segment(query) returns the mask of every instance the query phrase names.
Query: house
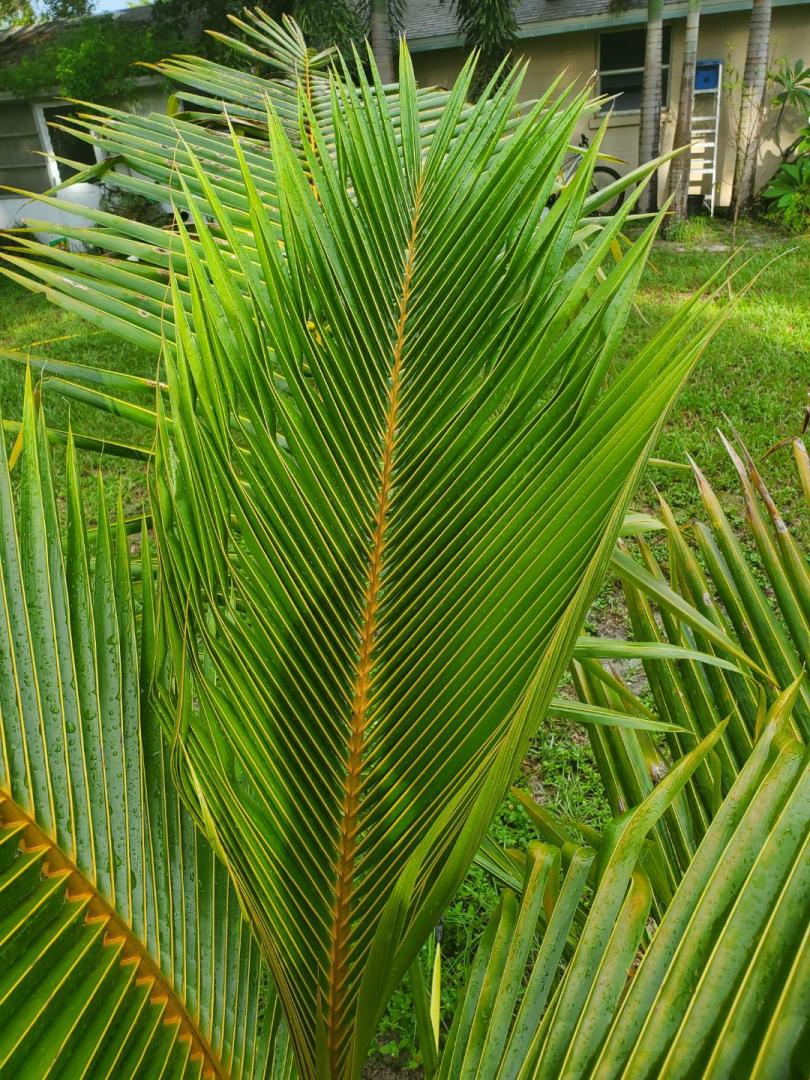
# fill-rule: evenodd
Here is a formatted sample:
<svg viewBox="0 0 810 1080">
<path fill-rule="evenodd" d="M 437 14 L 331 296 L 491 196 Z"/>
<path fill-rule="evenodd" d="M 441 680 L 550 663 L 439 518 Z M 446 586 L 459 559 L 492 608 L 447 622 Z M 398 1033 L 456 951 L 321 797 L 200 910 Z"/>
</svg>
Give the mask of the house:
<svg viewBox="0 0 810 1080">
<path fill-rule="evenodd" d="M 598 91 L 617 97 L 610 107 L 604 150 L 632 167 L 637 161 L 640 94 L 643 68 L 645 0 L 522 0 L 518 7 L 520 51 L 530 62 L 523 95 L 535 97 L 564 69 L 571 79 L 595 79 Z M 55 160 L 62 156 L 90 166 L 95 162 L 95 149 L 51 124 L 74 107 L 44 95 L 22 100 L 0 92 L 0 185 L 41 193 L 71 177 L 71 169 Z M 729 202 L 735 160 L 734 133 L 739 97 L 739 74 L 744 66 L 751 0 L 703 0 L 698 57 L 723 63 L 715 194 L 721 206 Z M 406 0 L 405 29 L 418 79 L 424 85 L 453 83 L 466 54 L 452 0 Z M 664 0 L 664 105 L 662 117 L 662 152 L 672 148 L 682 59 L 686 0 Z M 771 56 L 810 59 L 810 0 L 773 0 Z M 69 24 L 53 22 L 0 31 L 0 66 L 12 64 L 43 46 Z M 0 191 L 0 229 L 12 227 L 24 218 L 62 220 L 61 212 L 19 195 Z M 139 79 L 128 109 L 165 111 L 166 94 L 153 79 Z M 124 10 L 116 15 L 134 35 L 147 33 L 152 9 L 142 6 Z M 61 197 L 85 206 L 98 206 L 100 185 L 91 183 L 68 186 Z M 759 165 L 759 180 L 763 183 L 775 166 L 778 152 L 772 137 L 764 139 Z M 605 116 L 587 120 L 586 136 L 600 126 Z M 666 166 L 659 177 L 659 190 L 666 190 Z M 788 128 L 782 136 L 787 145 L 793 134 Z M 800 125 L 800 117 L 792 116 L 794 129 Z"/>
<path fill-rule="evenodd" d="M 599 93 L 619 96 L 611 106 L 603 149 L 632 167 L 638 163 L 639 111 L 644 58 L 647 0 L 524 0 L 518 5 L 519 53 L 530 61 L 523 92 L 526 97 L 536 97 L 564 70 L 571 79 L 585 80 L 594 75 Z M 735 130 L 739 115 L 739 85 L 745 61 L 752 0 L 702 0 L 698 59 L 720 61 L 722 68 L 715 193 L 718 206 L 729 205 L 736 153 Z M 405 19 L 408 42 L 419 83 L 447 85 L 455 79 L 466 53 L 451 0 L 408 0 Z M 665 17 L 661 153 L 672 150 L 680 87 L 686 10 L 686 0 L 663 0 Z M 773 0 L 770 46 L 772 64 L 782 57 L 810 60 L 810 0 Z M 766 124 L 758 165 L 758 187 L 762 185 L 778 164 L 778 149 L 773 139 L 773 115 Z M 795 113 L 787 118 L 781 142 L 788 146 L 803 121 Z M 583 134 L 590 134 L 600 126 L 604 117 L 591 117 Z M 659 177 L 659 191 L 666 191 L 668 169 L 664 166 Z"/>
<path fill-rule="evenodd" d="M 96 149 L 55 126 L 61 118 L 75 112 L 77 107 L 43 93 L 22 100 L 0 89 L 0 186 L 41 193 L 69 179 L 76 171 L 57 161 L 55 157 L 64 157 L 86 166 L 96 163 Z M 79 20 L 56 20 L 50 22 L 0 30 L 0 67 L 17 63 L 26 57 L 33 56 Z M 77 219 L 34 200 L 0 190 L 0 229 L 12 228 L 25 218 L 76 223 Z M 135 100 L 126 104 L 141 111 L 165 111 L 167 98 L 153 77 L 137 78 Z M 85 206 L 97 207 L 100 195 L 99 184 L 83 183 L 70 186 L 60 193 L 60 198 Z M 143 33 L 151 18 L 150 7 L 136 7 L 116 13 L 113 17 L 135 35 Z"/>
</svg>

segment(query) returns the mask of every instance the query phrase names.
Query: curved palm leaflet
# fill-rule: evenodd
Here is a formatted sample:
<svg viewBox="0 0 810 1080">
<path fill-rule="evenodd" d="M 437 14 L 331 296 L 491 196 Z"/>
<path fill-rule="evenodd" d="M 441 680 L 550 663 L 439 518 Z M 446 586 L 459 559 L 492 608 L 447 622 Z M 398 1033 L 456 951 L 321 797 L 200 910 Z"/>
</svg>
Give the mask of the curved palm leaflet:
<svg viewBox="0 0 810 1080">
<path fill-rule="evenodd" d="M 587 705 L 670 721 L 666 750 L 644 731 L 600 726 L 588 730 L 598 769 L 616 818 L 601 835 L 585 823 L 557 818 L 522 791 L 514 791 L 544 841 L 522 856 L 486 840 L 476 861 L 509 889 L 487 932 L 440 1056 L 433 1031 L 424 1023 L 419 1036 L 428 1075 L 641 1077 L 676 1076 L 787 1078 L 806 1073 L 808 1027 L 810 766 L 806 742 L 806 677 L 795 660 L 806 650 L 808 581 L 806 559 L 775 503 L 759 469 L 737 436 L 737 447 L 724 440 L 743 487 L 745 518 L 770 588 L 766 593 L 704 474 L 692 465 L 708 519 L 681 526 L 664 500 L 658 528 L 668 539 L 666 564 L 639 536 L 640 562 L 625 551 L 615 556 L 634 632 L 672 649 L 746 650 L 756 667 L 707 665 L 707 653 L 640 656 L 655 703 L 655 713 L 620 677 L 581 652 L 573 667 L 575 687 Z M 791 440 L 804 496 L 810 498 L 807 449 L 799 438 Z M 575 1027 L 570 1025 L 570 994 L 587 993 Z M 610 865 L 634 851 L 623 875 L 609 880 Z M 537 958 L 527 965 L 538 932 L 541 938 Z M 410 973 L 417 988 L 424 981 L 418 966 Z M 619 949 L 621 925 L 627 926 L 624 953 Z M 625 658 L 638 643 L 625 642 Z M 607 654 L 598 638 L 591 647 Z M 634 833 L 629 851 L 623 838 Z"/>
<path fill-rule="evenodd" d="M 644 670 L 655 706 L 654 714 L 619 678 L 585 656 L 574 661 L 574 684 L 582 701 L 594 707 L 667 721 L 666 752 L 644 731 L 591 729 L 589 736 L 614 814 L 644 798 L 668 768 L 667 756 L 676 761 L 725 720 L 724 736 L 656 827 L 658 853 L 656 897 L 667 902 L 713 817 L 719 801 L 730 789 L 757 741 L 768 707 L 791 687 L 796 687 L 790 725 L 795 736 L 806 742 L 810 731 L 806 669 L 810 648 L 810 570 L 799 540 L 781 514 L 761 472 L 737 434 L 735 444 L 721 436 L 739 478 L 748 537 L 762 570 L 757 574 L 750 552 L 732 528 L 719 497 L 695 463 L 693 470 L 706 517 L 682 525 L 664 498 L 658 530 L 666 537 L 666 563 L 644 537 L 636 536 L 637 558 L 624 543 L 614 556 L 613 569 L 621 580 L 632 630 L 639 638 L 662 645 L 700 650 L 701 656 L 643 659 Z M 728 648 L 732 646 L 748 655 L 746 672 L 706 664 L 706 655 L 740 657 Z M 792 441 L 797 468 L 797 496 L 809 462 L 805 444 L 798 438 Z"/>
<path fill-rule="evenodd" d="M 2 724 L 2 768 L 0 780 L 0 1072 L 34 1077 L 281 1076 L 292 1063 L 284 1038 L 274 1039 L 279 1013 L 265 967 L 224 868 L 178 799 L 165 743 L 148 710 L 143 710 L 139 646 L 148 665 L 154 647 L 149 588 L 142 590 L 142 615 L 137 624 L 128 541 L 121 516 L 111 530 L 104 495 L 100 489 L 95 543 L 88 542 L 72 446 L 68 446 L 67 540 L 61 542 L 43 423 L 27 393 L 17 510 L 3 440 L 0 444 L 0 713 Z"/>
<path fill-rule="evenodd" d="M 639 560 L 625 550 L 615 557 L 635 633 L 669 647 L 720 650 L 737 643 L 756 664 L 745 672 L 705 664 L 705 656 L 642 657 L 656 709 L 654 715 L 621 678 L 583 655 L 572 668 L 583 703 L 669 720 L 667 753 L 643 731 L 595 728 L 588 733 L 612 809 L 619 816 L 602 835 L 582 823 L 559 820 L 523 793 L 515 791 L 544 841 L 521 856 L 486 842 L 477 860 L 509 889 L 490 924 L 440 1057 L 429 1025 L 420 1028 L 420 1043 L 428 1075 L 488 1077 L 656 1077 L 801 1078 L 807 1072 L 810 891 L 810 759 L 807 748 L 807 678 L 798 659 L 807 656 L 810 580 L 806 558 L 774 501 L 759 468 L 736 433 L 737 446 L 723 438 L 742 487 L 745 519 L 768 590 L 701 470 L 692 464 L 707 518 L 682 527 L 663 498 L 660 527 L 667 537 L 666 562 L 639 536 Z M 635 833 L 633 874 L 607 881 L 618 852 L 617 829 L 627 833 L 657 798 L 660 806 Z M 622 895 L 628 912 L 635 891 L 637 918 L 626 938 L 626 953 L 616 950 L 621 917 L 610 923 Z M 797 485 L 810 505 L 807 447 L 794 437 Z M 573 1029 L 566 997 L 588 993 Z M 594 964 L 584 962 L 588 940 L 598 943 Z M 536 933 L 541 935 L 537 958 L 527 965 Z M 555 983 L 552 971 L 559 961 L 564 973 Z"/>
</svg>

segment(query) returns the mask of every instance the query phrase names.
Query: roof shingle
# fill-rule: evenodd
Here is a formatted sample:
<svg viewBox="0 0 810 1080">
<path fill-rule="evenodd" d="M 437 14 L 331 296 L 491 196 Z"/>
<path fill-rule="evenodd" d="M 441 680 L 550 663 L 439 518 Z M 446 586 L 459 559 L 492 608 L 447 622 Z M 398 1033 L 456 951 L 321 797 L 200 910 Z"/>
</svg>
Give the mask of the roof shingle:
<svg viewBox="0 0 810 1080">
<path fill-rule="evenodd" d="M 413 41 L 435 37 L 454 36 L 459 33 L 456 12 L 452 0 L 408 0 L 405 6 L 404 22 L 407 37 Z M 605 15 L 610 13 L 610 0 L 521 0 L 516 11 L 518 25 L 523 26 L 555 20 L 581 18 L 594 15 Z M 645 0 L 629 0 L 623 6 L 628 8 L 645 6 Z"/>
</svg>

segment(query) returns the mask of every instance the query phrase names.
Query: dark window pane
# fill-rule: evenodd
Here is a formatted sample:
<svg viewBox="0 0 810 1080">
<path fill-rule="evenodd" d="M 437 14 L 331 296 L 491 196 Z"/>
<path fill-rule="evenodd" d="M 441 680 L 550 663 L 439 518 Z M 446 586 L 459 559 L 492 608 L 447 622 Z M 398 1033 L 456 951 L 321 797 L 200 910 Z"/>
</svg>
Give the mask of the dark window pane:
<svg viewBox="0 0 810 1080">
<path fill-rule="evenodd" d="M 607 95 L 619 95 L 614 102 L 608 104 L 607 109 L 614 108 L 621 111 L 636 110 L 640 108 L 643 72 L 634 72 L 625 74 L 603 75 L 600 79 L 600 93 Z M 668 69 L 664 69 L 662 77 L 662 108 L 668 104 L 668 83 L 669 73 Z"/>
<path fill-rule="evenodd" d="M 614 108 L 618 110 L 631 110 L 640 108 L 642 81 L 642 72 L 628 74 L 602 75 L 600 82 L 600 93 L 606 95 L 619 95 L 614 102 L 608 104 L 608 108 Z"/>
<path fill-rule="evenodd" d="M 600 71 L 607 71 L 630 68 L 643 68 L 646 37 L 646 29 L 629 30 L 608 32 L 600 34 Z M 670 64 L 671 28 L 665 25 L 663 32 L 663 44 L 662 55 L 664 64 Z"/>
<path fill-rule="evenodd" d="M 44 160 L 39 154 L 41 147 L 40 140 L 37 132 L 10 132 L 3 131 L 0 137 L 0 167 L 9 167 L 21 165 L 40 165 L 44 167 Z"/>
<path fill-rule="evenodd" d="M 65 123 L 64 117 L 70 117 L 75 114 L 75 110 L 68 107 L 56 106 L 44 110 L 45 118 L 49 125 L 50 138 L 54 153 L 58 157 L 65 158 L 79 163 L 83 166 L 90 166 L 96 164 L 96 159 L 93 147 L 89 144 L 71 133 L 51 125 Z M 58 165 L 60 176 L 63 181 L 75 175 L 78 170 L 59 161 Z"/>
<path fill-rule="evenodd" d="M 602 60 L 600 64 L 599 93 L 610 96 L 619 95 L 608 107 L 623 111 L 636 110 L 640 108 L 643 73 L 645 30 L 607 33 L 601 36 L 600 53 Z M 671 37 L 670 28 L 665 26 L 663 35 L 662 106 L 668 105 L 669 89 L 669 72 Z M 640 35 L 640 62 L 636 63 L 629 51 L 625 53 L 618 49 L 611 43 L 610 48 L 613 59 L 609 66 L 604 63 L 606 39 L 627 40 L 632 48 L 635 39 Z M 626 71 L 609 74 L 612 67 L 621 68 L 637 68 L 633 71 Z"/>
<path fill-rule="evenodd" d="M 600 70 L 607 71 L 615 69 L 638 67 L 643 67 L 646 32 L 644 29 L 602 33 L 600 37 Z"/>
</svg>

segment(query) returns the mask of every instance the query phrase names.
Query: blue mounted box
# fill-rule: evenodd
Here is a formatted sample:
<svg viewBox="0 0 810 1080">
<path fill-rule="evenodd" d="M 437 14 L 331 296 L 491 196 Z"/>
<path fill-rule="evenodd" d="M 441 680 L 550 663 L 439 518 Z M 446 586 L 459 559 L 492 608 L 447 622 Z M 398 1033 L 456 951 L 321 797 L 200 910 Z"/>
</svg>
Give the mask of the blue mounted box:
<svg viewBox="0 0 810 1080">
<path fill-rule="evenodd" d="M 713 90 L 718 88 L 719 84 L 720 68 L 721 60 L 700 60 L 696 62 L 695 83 L 695 90 Z"/>
</svg>

